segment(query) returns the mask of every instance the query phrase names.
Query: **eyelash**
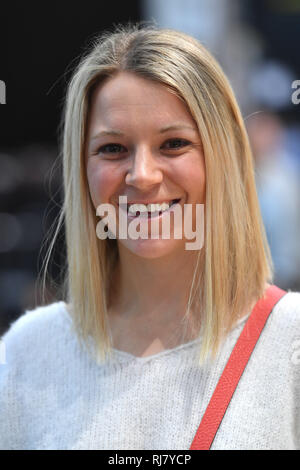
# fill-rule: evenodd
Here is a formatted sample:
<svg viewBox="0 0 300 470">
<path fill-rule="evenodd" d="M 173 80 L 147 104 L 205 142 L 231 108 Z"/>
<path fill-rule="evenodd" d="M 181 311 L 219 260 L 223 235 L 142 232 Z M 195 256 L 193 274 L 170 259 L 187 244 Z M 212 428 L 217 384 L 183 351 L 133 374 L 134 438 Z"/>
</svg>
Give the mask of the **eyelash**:
<svg viewBox="0 0 300 470">
<path fill-rule="evenodd" d="M 170 139 L 164 143 L 176 142 L 180 142 L 184 144 L 179 147 L 171 148 L 170 148 L 166 150 L 173 151 L 179 150 L 181 149 L 191 144 L 192 143 L 184 139 L 177 138 L 175 139 Z M 126 148 L 120 144 L 113 143 L 109 143 L 100 147 L 96 152 L 97 154 L 102 153 L 107 154 L 117 154 L 122 152 L 105 152 L 104 149 L 111 146 L 120 147 Z"/>
</svg>

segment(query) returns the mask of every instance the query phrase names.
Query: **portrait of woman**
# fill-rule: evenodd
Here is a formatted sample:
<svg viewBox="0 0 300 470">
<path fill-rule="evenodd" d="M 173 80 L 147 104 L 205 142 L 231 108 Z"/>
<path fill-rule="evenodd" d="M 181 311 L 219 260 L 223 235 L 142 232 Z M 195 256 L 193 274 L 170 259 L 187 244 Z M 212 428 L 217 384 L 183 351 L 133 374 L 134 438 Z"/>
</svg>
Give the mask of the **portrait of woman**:
<svg viewBox="0 0 300 470">
<path fill-rule="evenodd" d="M 27 311 L 13 323 L 2 339 L 6 349 L 6 364 L 0 366 L 0 449 L 76 449 L 145 450 L 201 448 L 206 438 L 210 449 L 300 449 L 300 293 L 283 290 L 273 284 L 273 266 L 256 192 L 254 163 L 243 118 L 229 82 L 217 61 L 201 43 L 184 33 L 149 25 L 127 24 L 102 33 L 82 57 L 69 83 L 65 100 L 61 149 L 63 168 L 64 201 L 58 225 L 50 247 L 49 256 L 61 227 L 65 227 L 67 255 L 65 296 L 62 300 Z M 194 233 L 203 230 L 203 244 L 195 249 L 186 249 L 189 238 L 184 230 L 181 238 L 174 235 L 176 211 L 181 224 L 188 218 Z M 116 215 L 114 236 L 99 237 L 99 223 L 104 218 L 98 207 L 109 207 Z M 144 229 L 149 237 L 120 236 L 120 227 L 124 221 Z M 163 221 L 169 222 L 170 236 L 162 237 Z M 215 395 L 217 406 L 209 405 L 224 372 L 225 376 Z M 154 221 L 159 229 L 159 237 L 151 237 Z M 218 425 L 211 435 L 210 423 L 216 421 Z M 200 423 L 205 423 L 194 441 Z"/>
</svg>

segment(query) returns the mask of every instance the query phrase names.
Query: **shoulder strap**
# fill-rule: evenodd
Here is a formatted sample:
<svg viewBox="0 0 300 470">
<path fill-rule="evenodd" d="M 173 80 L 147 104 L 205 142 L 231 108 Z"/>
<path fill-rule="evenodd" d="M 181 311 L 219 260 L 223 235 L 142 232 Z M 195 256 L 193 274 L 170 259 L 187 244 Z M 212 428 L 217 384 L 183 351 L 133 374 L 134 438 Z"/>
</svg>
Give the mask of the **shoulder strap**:
<svg viewBox="0 0 300 470">
<path fill-rule="evenodd" d="M 266 291 L 264 295 L 255 305 L 243 329 L 231 354 L 204 414 L 190 448 L 190 450 L 209 450 L 211 446 L 241 376 L 244 370 L 266 322 L 275 305 L 287 292 L 272 284 Z"/>
</svg>

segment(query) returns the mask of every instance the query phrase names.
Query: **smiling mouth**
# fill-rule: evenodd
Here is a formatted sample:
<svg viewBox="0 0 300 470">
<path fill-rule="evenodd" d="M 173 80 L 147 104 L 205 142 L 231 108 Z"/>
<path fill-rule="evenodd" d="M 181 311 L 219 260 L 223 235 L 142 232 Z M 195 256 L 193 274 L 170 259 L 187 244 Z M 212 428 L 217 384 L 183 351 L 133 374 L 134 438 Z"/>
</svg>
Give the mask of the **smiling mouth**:
<svg viewBox="0 0 300 470">
<path fill-rule="evenodd" d="M 127 216 L 131 218 L 141 217 L 148 218 L 152 218 L 160 216 L 165 212 L 169 211 L 171 208 L 173 206 L 181 201 L 181 198 L 177 198 L 179 199 L 174 199 L 170 202 L 168 207 L 165 207 L 165 209 L 161 208 L 159 210 L 155 210 L 155 208 L 150 211 L 139 211 L 137 206 L 136 210 L 131 211 L 133 212 L 129 212 L 129 209 L 130 205 L 127 205 Z"/>
</svg>

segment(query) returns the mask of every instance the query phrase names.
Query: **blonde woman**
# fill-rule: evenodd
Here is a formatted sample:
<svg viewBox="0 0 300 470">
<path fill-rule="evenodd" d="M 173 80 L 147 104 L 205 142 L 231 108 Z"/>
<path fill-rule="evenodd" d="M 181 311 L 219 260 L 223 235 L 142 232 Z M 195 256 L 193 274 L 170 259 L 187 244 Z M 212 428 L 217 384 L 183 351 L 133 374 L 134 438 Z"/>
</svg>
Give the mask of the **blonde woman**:
<svg viewBox="0 0 300 470">
<path fill-rule="evenodd" d="M 280 291 L 280 295 L 269 308 L 271 312 L 258 334 L 258 322 L 266 305 L 273 278 L 272 263 L 257 200 L 252 157 L 243 120 L 230 85 L 217 62 L 199 42 L 183 33 L 149 26 L 127 25 L 101 35 L 80 62 L 69 85 L 65 104 L 63 141 L 64 203 L 56 235 L 64 222 L 66 230 L 67 257 L 66 294 L 64 300 L 28 311 L 13 323 L 2 339 L 6 349 L 6 363 L 0 366 L 0 449 L 190 449 L 195 436 L 200 422 L 205 421 L 201 433 L 205 440 L 211 427 L 209 405 L 229 358 L 233 358 L 217 393 L 218 424 L 206 448 L 215 449 L 296 449 L 300 447 L 300 293 Z M 187 250 L 188 236 L 176 237 L 173 228 L 186 217 L 194 234 L 203 232 L 203 244 Z M 130 224 L 139 223 L 149 237 L 120 236 L 120 227 L 123 220 Z M 116 212 L 115 222 L 108 223 L 106 239 L 101 224 L 105 219 L 103 207 Z M 170 223 L 170 237 L 162 238 L 162 223 L 166 218 Z M 158 224 L 159 236 L 151 238 L 154 218 Z M 252 341 L 249 331 L 256 335 L 251 356 L 247 348 Z M 253 327 L 245 329 L 255 312 Z M 182 215 L 175 222 L 175 211 Z M 244 331 L 244 343 L 239 342 Z"/>
</svg>

